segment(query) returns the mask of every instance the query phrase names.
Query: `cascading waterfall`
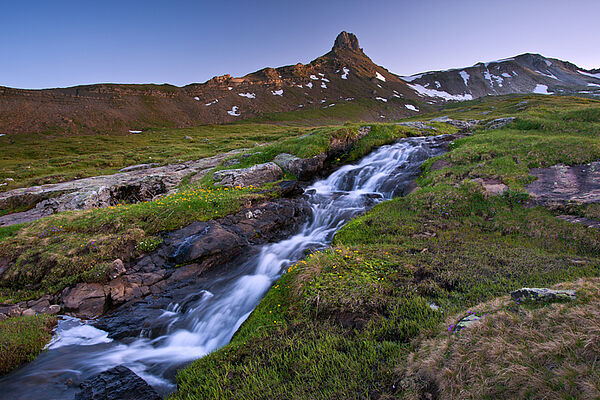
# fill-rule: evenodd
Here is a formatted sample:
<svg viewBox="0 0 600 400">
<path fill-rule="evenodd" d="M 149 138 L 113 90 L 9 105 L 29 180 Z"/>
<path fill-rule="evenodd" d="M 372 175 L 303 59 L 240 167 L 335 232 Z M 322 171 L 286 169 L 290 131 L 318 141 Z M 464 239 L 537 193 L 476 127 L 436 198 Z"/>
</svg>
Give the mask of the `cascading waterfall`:
<svg viewBox="0 0 600 400">
<path fill-rule="evenodd" d="M 421 163 L 428 158 L 443 153 L 447 137 L 406 138 L 395 144 L 381 147 L 354 165 L 343 166 L 325 179 L 316 182 L 305 191 L 312 210 L 312 216 L 298 234 L 276 243 L 262 246 L 259 251 L 226 275 L 201 283 L 180 293 L 173 293 L 173 302 L 150 322 L 160 334 L 143 333 L 139 336 L 118 340 L 110 340 L 107 333 L 75 318 L 66 318 L 60 321 L 54 338 L 46 351 L 30 364 L 0 379 L 0 388 L 5 396 L 12 399 L 71 399 L 78 390 L 76 383 L 107 369 L 122 364 L 130 368 L 163 394 L 174 390 L 174 372 L 185 364 L 227 344 L 264 295 L 290 264 L 304 257 L 307 251 L 329 245 L 336 231 L 349 220 L 379 202 L 402 194 L 419 173 Z"/>
</svg>

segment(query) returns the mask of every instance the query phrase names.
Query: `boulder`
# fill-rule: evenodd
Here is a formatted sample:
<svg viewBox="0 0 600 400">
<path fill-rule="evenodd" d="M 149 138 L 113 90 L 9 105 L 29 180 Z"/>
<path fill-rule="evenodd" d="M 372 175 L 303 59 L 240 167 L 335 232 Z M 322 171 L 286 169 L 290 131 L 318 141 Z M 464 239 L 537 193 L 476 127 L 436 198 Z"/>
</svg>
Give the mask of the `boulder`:
<svg viewBox="0 0 600 400">
<path fill-rule="evenodd" d="M 80 385 L 81 391 L 75 395 L 75 400 L 160 400 L 161 396 L 149 385 L 141 378 L 128 368 L 121 365 L 103 372 L 96 376 L 85 381 Z"/>
<path fill-rule="evenodd" d="M 50 314 L 53 315 L 57 314 L 61 311 L 61 307 L 59 305 L 53 304 L 55 305 L 50 305 L 48 308 L 48 312 L 47 310 L 46 314 Z"/>
<path fill-rule="evenodd" d="M 454 328 L 454 331 L 458 331 L 466 328 L 470 326 L 481 319 L 482 318 L 478 316 L 473 313 L 463 318 L 458 322 Z"/>
<path fill-rule="evenodd" d="M 295 175 L 300 180 L 309 180 L 315 176 L 323 169 L 325 161 L 327 157 L 324 153 L 310 158 L 306 158 L 302 159 L 287 153 L 282 153 L 275 157 L 274 162 L 278 165 L 285 171 L 287 171 Z"/>
<path fill-rule="evenodd" d="M 522 288 L 512 292 L 511 297 L 516 301 L 541 301 L 564 300 L 572 300 L 576 298 L 576 294 L 575 290 L 556 290 L 545 288 Z"/>
<path fill-rule="evenodd" d="M 34 316 L 36 315 L 36 311 L 30 308 L 24 310 L 21 315 L 24 316 Z"/>
<path fill-rule="evenodd" d="M 62 299 L 65 310 L 75 313 L 77 316 L 87 318 L 95 317 L 103 312 L 105 307 L 106 298 L 103 286 L 101 284 L 93 283 L 79 283 L 74 288 L 70 288 L 65 289 Z"/>
<path fill-rule="evenodd" d="M 266 183 L 277 181 L 283 177 L 283 171 L 278 165 L 272 162 L 260 164 L 248 168 L 223 170 L 215 172 L 213 178 L 217 186 L 235 187 L 239 186 L 243 187 L 254 186 L 260 186 Z"/>
</svg>

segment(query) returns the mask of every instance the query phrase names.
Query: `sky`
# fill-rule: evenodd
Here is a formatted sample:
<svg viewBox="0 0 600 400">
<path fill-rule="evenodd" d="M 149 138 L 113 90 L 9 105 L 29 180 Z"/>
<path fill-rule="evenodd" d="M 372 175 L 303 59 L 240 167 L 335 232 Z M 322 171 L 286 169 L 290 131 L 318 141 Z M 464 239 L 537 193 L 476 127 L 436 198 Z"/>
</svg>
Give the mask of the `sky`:
<svg viewBox="0 0 600 400">
<path fill-rule="evenodd" d="M 138 0 L 18 1 L 2 0 L 0 7 L 0 86 L 23 88 L 44 88 L 96 83 L 168 83 L 180 86 L 205 81 L 217 75 L 241 76 L 262 68 L 309 62 L 329 51 L 337 34 L 343 30 L 356 34 L 365 53 L 376 63 L 397 74 L 406 75 L 432 70 L 462 67 L 530 52 L 573 62 L 583 68 L 600 68 L 600 42 L 597 29 L 600 1 L 596 0 L 478 0 L 421 0 L 269 1 L 222 1 Z"/>
</svg>

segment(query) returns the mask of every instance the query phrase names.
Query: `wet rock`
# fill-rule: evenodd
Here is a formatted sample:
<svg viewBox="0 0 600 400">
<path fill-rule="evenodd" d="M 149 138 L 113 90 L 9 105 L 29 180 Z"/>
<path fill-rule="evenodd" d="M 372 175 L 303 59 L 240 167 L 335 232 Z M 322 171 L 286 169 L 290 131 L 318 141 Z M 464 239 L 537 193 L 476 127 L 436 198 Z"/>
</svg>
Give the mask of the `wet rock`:
<svg viewBox="0 0 600 400">
<path fill-rule="evenodd" d="M 215 185 L 219 186 L 234 187 L 239 186 L 243 187 L 252 186 L 259 186 L 269 182 L 277 181 L 283 177 L 283 171 L 278 165 L 270 161 L 269 163 L 259 164 L 248 168 L 224 170 L 218 171 L 213 174 L 213 178 L 215 181 Z"/>
<path fill-rule="evenodd" d="M 122 260 L 118 259 L 117 259 L 113 261 L 109 274 L 110 279 L 115 279 L 120 276 L 126 272 L 126 269 L 124 265 Z"/>
<path fill-rule="evenodd" d="M 104 311 L 106 298 L 105 295 L 104 288 L 101 284 L 93 283 L 79 283 L 73 289 L 66 288 L 62 298 L 65 310 L 73 313 L 80 317 L 89 318 L 99 315 Z"/>
<path fill-rule="evenodd" d="M 511 297 L 516 301 L 549 301 L 561 299 L 566 300 L 572 300 L 576 298 L 576 294 L 575 290 L 556 290 L 545 288 L 522 288 L 512 292 Z"/>
<path fill-rule="evenodd" d="M 327 157 L 324 153 L 310 158 L 306 158 L 302 159 L 287 153 L 281 153 L 275 157 L 273 162 L 280 166 L 285 171 L 292 173 L 300 180 L 308 180 L 316 176 L 319 172 L 323 170 L 324 164 Z"/>
<path fill-rule="evenodd" d="M 484 189 L 487 194 L 493 196 L 502 194 L 508 187 L 507 185 L 503 184 L 500 180 L 496 179 L 482 178 L 478 178 L 473 180 L 475 182 L 481 185 Z"/>
<path fill-rule="evenodd" d="M 531 201 L 534 205 L 541 205 L 553 209 L 559 209 L 566 205 L 580 205 L 600 202 L 600 162 L 593 162 L 588 164 L 572 166 L 556 165 L 549 168 L 538 168 L 530 170 L 530 174 L 536 176 L 537 180 L 527 186 L 526 190 L 530 193 Z"/>
<path fill-rule="evenodd" d="M 81 391 L 75 396 L 75 400 L 160 400 L 161 398 L 155 390 L 142 379 L 127 367 L 121 365 L 103 372 L 96 376 L 85 381 L 81 385 Z"/>
<path fill-rule="evenodd" d="M 276 185 L 279 191 L 279 195 L 282 197 L 293 197 L 301 195 L 304 191 L 297 181 L 291 180 L 286 180 L 280 182 Z"/>
</svg>

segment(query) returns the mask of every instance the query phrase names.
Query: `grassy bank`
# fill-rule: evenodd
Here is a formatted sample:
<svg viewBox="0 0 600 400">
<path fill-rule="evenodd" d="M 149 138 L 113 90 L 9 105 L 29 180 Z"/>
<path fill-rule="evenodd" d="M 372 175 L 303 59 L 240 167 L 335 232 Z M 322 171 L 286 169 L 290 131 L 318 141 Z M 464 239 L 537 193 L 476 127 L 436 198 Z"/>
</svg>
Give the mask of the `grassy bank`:
<svg viewBox="0 0 600 400">
<path fill-rule="evenodd" d="M 447 115 L 460 119 L 517 116 L 517 122 L 500 130 L 481 131 L 455 142 L 450 152 L 438 158 L 445 161 L 439 169 L 431 169 L 435 160 L 426 163 L 419 189 L 408 196 L 383 203 L 348 224 L 338 232 L 331 249 L 313 254 L 290 268 L 270 291 L 233 338 L 231 344 L 193 363 L 178 375 L 178 391 L 171 399 L 223 398 L 266 399 L 394 398 L 431 393 L 426 388 L 411 386 L 405 377 L 416 368 L 410 362 L 411 353 L 418 352 L 424 339 L 447 333 L 448 315 L 460 315 L 469 308 L 524 286 L 548 286 L 561 282 L 600 275 L 600 232 L 557 219 L 550 210 L 524 207 L 527 196 L 522 187 L 533 179 L 528 174 L 529 169 L 561 163 L 573 165 L 599 159 L 600 102 L 586 99 L 527 96 L 520 98 L 488 99 L 446 110 L 433 116 Z M 510 187 L 503 196 L 490 196 L 475 182 L 476 178 L 499 180 Z M 518 368 L 518 361 L 499 356 L 503 365 L 526 384 L 531 371 Z M 595 380 L 593 359 L 583 357 L 582 378 L 586 382 Z M 495 389 L 480 385 L 473 398 L 494 398 Z M 596 332 L 582 332 L 582 341 L 597 340 Z M 559 378 L 561 373 L 548 369 L 547 379 Z M 594 216 L 595 208 L 586 207 L 587 213 Z"/>
<path fill-rule="evenodd" d="M 0 375 L 6 374 L 24 363 L 33 360 L 42 350 L 52 337 L 51 333 L 52 329 L 56 323 L 56 317 L 52 316 L 41 315 L 39 316 L 27 316 L 10 318 L 0 322 Z"/>
</svg>

